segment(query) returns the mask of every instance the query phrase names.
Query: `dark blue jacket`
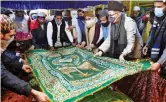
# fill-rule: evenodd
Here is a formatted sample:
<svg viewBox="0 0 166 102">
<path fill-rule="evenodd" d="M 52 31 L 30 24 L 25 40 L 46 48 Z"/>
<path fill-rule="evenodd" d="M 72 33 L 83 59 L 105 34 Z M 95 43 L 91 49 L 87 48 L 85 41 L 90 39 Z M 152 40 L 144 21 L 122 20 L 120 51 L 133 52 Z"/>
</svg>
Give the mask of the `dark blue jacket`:
<svg viewBox="0 0 166 102">
<path fill-rule="evenodd" d="M 28 83 L 23 80 L 20 79 L 7 70 L 3 64 L 1 62 L 1 83 L 2 87 L 6 88 L 19 94 L 25 95 L 28 96 L 30 94 L 31 90 L 31 88 Z"/>
</svg>

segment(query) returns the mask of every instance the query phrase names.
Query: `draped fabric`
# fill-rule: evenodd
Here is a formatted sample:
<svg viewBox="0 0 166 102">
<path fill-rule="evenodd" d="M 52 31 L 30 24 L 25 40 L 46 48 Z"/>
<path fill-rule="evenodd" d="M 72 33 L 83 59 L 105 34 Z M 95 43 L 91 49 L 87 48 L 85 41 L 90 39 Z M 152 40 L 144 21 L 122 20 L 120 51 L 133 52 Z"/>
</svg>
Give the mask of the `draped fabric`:
<svg viewBox="0 0 166 102">
<path fill-rule="evenodd" d="M 88 6 L 93 6 L 101 4 L 106 4 L 109 2 L 107 1 L 1 1 L 1 7 L 13 9 L 64 9 L 73 8 L 75 9 L 80 8 L 84 8 Z"/>
<path fill-rule="evenodd" d="M 150 67 L 144 67 L 144 65 L 138 63 L 130 62 L 124 61 L 126 62 L 119 62 L 119 60 L 106 57 L 94 57 L 93 53 L 86 50 L 81 49 L 74 47 L 68 47 L 64 48 L 60 48 L 56 50 L 51 51 L 43 50 L 33 50 L 26 52 L 26 56 L 28 60 L 28 61 L 33 69 L 33 72 L 37 79 L 44 93 L 46 93 L 50 99 L 54 102 L 56 101 L 65 102 L 74 102 L 84 98 L 85 97 L 94 93 L 108 86 L 112 83 L 118 80 L 119 80 L 125 76 L 131 75 L 135 73 L 139 72 L 143 70 L 146 70 Z"/>
</svg>

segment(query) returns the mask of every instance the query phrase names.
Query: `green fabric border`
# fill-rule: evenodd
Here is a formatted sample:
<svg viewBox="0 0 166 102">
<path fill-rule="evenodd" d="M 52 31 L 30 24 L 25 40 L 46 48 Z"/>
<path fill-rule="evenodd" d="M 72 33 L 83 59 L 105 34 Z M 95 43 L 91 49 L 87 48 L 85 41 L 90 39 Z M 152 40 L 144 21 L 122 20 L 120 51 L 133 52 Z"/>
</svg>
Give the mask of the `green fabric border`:
<svg viewBox="0 0 166 102">
<path fill-rule="evenodd" d="M 75 102 L 81 100 L 87 96 L 92 95 L 94 95 L 92 94 L 103 89 L 110 85 L 110 84 L 123 78 L 124 77 L 120 77 L 117 79 L 113 79 L 108 81 L 100 86 L 87 91 L 81 94 L 76 97 L 74 97 L 65 101 L 66 102 Z M 56 102 L 58 101 L 54 100 L 52 94 L 48 92 L 41 82 L 39 78 L 38 77 L 38 73 L 33 67 L 31 64 L 32 63 L 30 59 L 28 57 L 27 59 L 30 64 L 30 65 L 33 69 L 33 73 L 36 77 L 38 82 L 39 82 L 41 90 L 48 95 L 48 96 L 51 100 L 51 102 Z M 143 70 L 148 70 L 147 66 L 151 65 L 150 64 L 150 61 L 146 59 L 144 60 L 136 61 L 137 63 L 141 63 L 142 65 L 142 70 L 145 71 Z M 37 49 L 35 50 L 30 50 L 25 52 L 26 56 L 28 53 L 35 52 L 39 52 L 37 51 L 43 52 L 47 52 L 48 50 Z M 65 47 L 68 48 L 73 48 L 71 47 Z M 62 49 L 64 48 L 60 48 L 58 49 Z M 55 51 L 57 50 L 52 50 Z M 132 75 L 134 74 L 129 74 Z"/>
</svg>

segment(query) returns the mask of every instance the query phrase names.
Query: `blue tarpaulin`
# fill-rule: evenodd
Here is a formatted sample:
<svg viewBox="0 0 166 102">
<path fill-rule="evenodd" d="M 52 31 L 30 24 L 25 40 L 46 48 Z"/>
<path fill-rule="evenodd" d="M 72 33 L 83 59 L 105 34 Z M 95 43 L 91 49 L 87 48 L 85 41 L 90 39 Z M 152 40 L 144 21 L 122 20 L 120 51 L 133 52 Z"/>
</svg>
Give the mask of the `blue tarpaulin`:
<svg viewBox="0 0 166 102">
<path fill-rule="evenodd" d="M 108 1 L 1 1 L 1 7 L 13 9 L 25 9 L 23 10 L 28 9 L 62 9 L 73 8 L 75 9 L 80 8 L 84 8 L 88 6 L 93 6 L 101 4 L 108 4 Z"/>
</svg>

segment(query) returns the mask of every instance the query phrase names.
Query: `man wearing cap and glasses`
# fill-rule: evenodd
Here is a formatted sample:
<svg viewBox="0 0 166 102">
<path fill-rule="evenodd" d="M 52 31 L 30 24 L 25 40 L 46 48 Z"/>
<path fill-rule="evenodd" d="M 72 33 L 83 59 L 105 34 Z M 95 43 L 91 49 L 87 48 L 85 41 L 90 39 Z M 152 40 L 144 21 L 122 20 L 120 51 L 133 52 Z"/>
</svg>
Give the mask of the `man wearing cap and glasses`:
<svg viewBox="0 0 166 102">
<path fill-rule="evenodd" d="M 141 58 L 141 51 L 143 44 L 142 39 L 137 28 L 136 24 L 132 18 L 126 16 L 126 14 L 122 13 L 123 5 L 123 4 L 117 1 L 111 1 L 110 3 L 109 1 L 108 8 L 109 20 L 111 23 L 111 31 L 108 37 L 104 42 L 99 48 L 99 52 L 98 52 L 94 55 L 98 55 L 101 56 L 101 55 L 109 50 L 109 57 L 118 58 L 116 59 L 123 60 L 127 60 L 135 58 Z"/>
</svg>

